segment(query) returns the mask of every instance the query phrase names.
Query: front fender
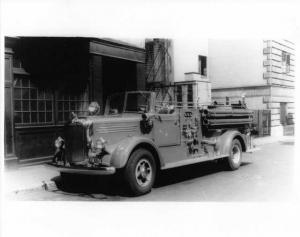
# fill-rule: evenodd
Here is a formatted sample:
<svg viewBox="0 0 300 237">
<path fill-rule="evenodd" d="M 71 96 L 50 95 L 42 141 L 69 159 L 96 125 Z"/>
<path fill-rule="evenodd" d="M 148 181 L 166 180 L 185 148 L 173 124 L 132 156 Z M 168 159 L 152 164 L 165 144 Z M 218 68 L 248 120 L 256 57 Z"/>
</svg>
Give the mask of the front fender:
<svg viewBox="0 0 300 237">
<path fill-rule="evenodd" d="M 243 151 L 245 151 L 246 144 L 245 137 L 245 136 L 238 131 L 236 130 L 229 130 L 217 138 L 216 145 L 216 149 L 219 153 L 221 155 L 229 156 L 232 143 L 232 142 L 234 139 L 238 139 L 240 141 L 242 148 Z"/>
<path fill-rule="evenodd" d="M 110 165 L 116 168 L 123 168 L 126 164 L 130 156 L 130 155 L 135 148 L 141 144 L 146 144 L 156 151 L 157 154 L 161 165 L 163 165 L 160 153 L 156 146 L 152 140 L 148 138 L 139 136 L 132 136 L 134 137 L 129 137 L 121 141 L 116 147 L 113 151 L 111 156 Z"/>
</svg>

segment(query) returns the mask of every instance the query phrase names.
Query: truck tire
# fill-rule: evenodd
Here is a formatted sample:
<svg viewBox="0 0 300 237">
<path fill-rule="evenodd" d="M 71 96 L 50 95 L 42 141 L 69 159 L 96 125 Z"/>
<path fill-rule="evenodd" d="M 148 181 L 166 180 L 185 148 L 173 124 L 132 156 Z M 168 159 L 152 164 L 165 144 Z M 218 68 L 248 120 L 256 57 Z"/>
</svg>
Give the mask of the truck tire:
<svg viewBox="0 0 300 237">
<path fill-rule="evenodd" d="M 232 142 L 230 150 L 229 158 L 228 156 L 227 161 L 227 168 L 230 170 L 235 170 L 239 168 L 242 160 L 242 148 L 239 140 L 238 139 L 234 139 Z"/>
<path fill-rule="evenodd" d="M 156 172 L 156 167 L 155 160 L 152 154 L 148 150 L 142 149 L 138 149 L 131 154 L 127 163 L 125 167 L 124 174 L 125 182 L 128 189 L 131 195 L 137 196 L 145 194 L 151 191 L 153 185 L 155 180 Z"/>
</svg>

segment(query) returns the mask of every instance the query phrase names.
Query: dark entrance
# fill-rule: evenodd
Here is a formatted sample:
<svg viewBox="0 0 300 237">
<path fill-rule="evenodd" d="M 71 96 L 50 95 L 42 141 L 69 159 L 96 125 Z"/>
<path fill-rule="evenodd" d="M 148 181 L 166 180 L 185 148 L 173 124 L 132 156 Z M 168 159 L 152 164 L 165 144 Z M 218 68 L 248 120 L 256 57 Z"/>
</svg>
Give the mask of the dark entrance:
<svg viewBox="0 0 300 237">
<path fill-rule="evenodd" d="M 137 77 L 136 62 L 114 58 L 108 57 L 103 57 L 103 88 L 105 88 L 103 91 L 103 98 L 105 102 L 107 97 L 108 96 L 114 93 L 127 91 L 132 90 L 137 90 Z"/>
</svg>

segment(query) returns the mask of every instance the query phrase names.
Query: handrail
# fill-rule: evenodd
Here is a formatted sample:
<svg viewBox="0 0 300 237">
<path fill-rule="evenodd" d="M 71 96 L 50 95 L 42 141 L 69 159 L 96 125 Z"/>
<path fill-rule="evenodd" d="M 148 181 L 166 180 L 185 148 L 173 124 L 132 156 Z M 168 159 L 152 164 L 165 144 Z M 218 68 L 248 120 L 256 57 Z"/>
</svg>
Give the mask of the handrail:
<svg viewBox="0 0 300 237">
<path fill-rule="evenodd" d="M 204 103 L 194 102 L 190 102 L 186 103 L 173 101 L 156 101 L 155 107 L 162 107 L 168 105 L 172 105 L 179 108 L 179 107 L 183 108 L 185 107 L 189 107 L 200 108 L 205 106 L 209 106 L 219 108 L 217 107 L 228 108 L 234 108 L 239 109 L 244 108 L 243 105 L 239 106 L 226 105 L 220 104 Z"/>
</svg>

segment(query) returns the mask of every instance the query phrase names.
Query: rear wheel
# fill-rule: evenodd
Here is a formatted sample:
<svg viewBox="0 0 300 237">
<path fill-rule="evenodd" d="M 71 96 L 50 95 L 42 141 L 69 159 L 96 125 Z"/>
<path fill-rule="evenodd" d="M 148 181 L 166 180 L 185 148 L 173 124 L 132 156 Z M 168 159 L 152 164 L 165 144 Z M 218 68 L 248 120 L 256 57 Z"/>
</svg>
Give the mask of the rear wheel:
<svg viewBox="0 0 300 237">
<path fill-rule="evenodd" d="M 153 186 L 156 174 L 156 166 L 154 158 L 152 154 L 148 150 L 142 149 L 138 149 L 132 153 L 128 161 L 124 171 L 125 181 L 127 185 L 128 189 L 130 193 L 136 196 L 144 194 L 151 191 L 152 186 Z"/>
<path fill-rule="evenodd" d="M 242 148 L 240 143 L 238 139 L 234 139 L 232 142 L 229 157 L 227 159 L 227 167 L 231 170 L 235 170 L 239 168 L 242 160 Z"/>
</svg>

